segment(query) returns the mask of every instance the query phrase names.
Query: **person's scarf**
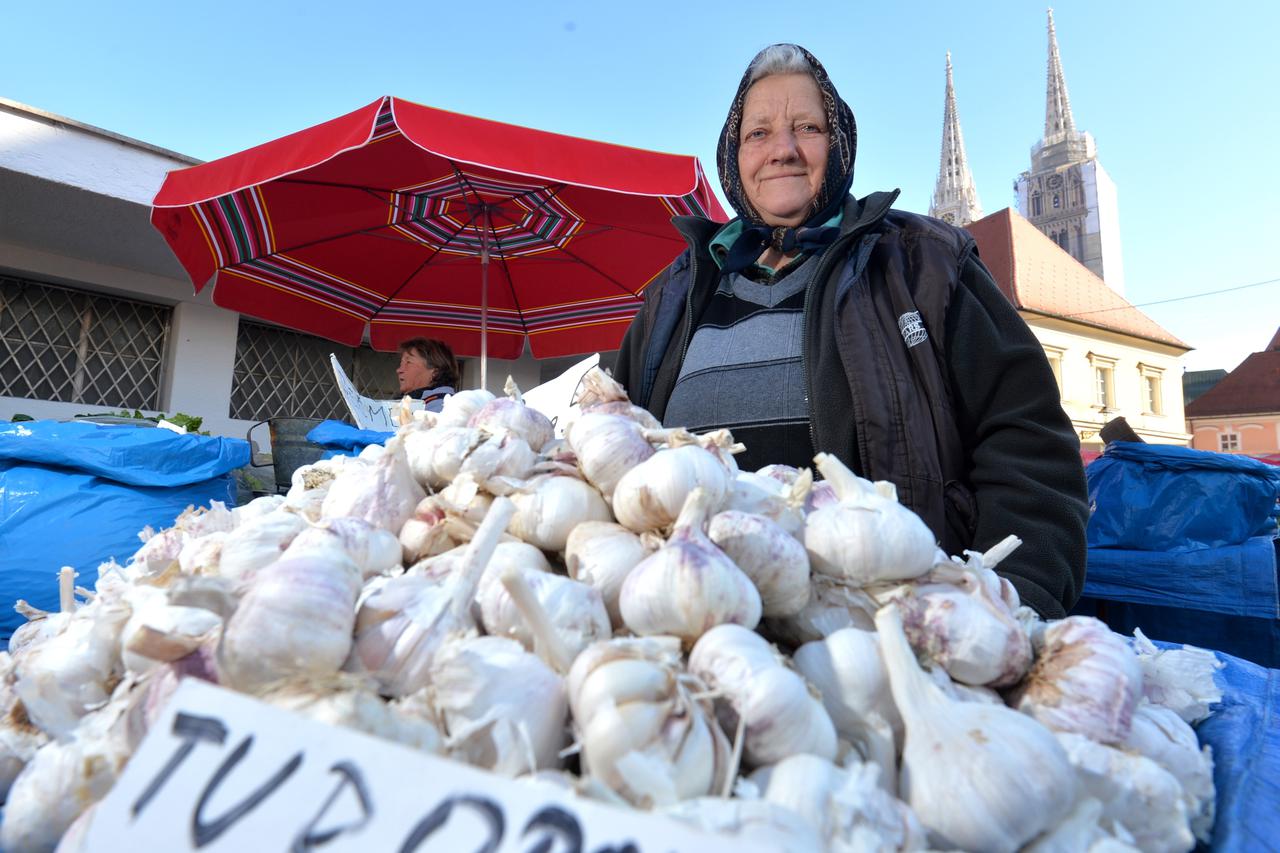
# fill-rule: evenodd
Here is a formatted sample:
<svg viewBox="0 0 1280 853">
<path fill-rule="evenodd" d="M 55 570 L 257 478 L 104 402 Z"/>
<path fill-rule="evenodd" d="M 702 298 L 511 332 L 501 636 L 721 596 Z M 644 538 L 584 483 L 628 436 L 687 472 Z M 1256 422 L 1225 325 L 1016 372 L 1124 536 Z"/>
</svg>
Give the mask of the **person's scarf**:
<svg viewBox="0 0 1280 853">
<path fill-rule="evenodd" d="M 821 64 L 804 48 L 795 46 L 806 58 L 824 101 L 830 142 L 825 175 L 809 217 L 798 227 L 773 227 L 766 224 L 745 195 L 738 166 L 738 155 L 743 105 L 750 86 L 751 67 L 744 73 L 721 134 L 717 149 L 717 163 L 720 180 L 729 202 L 742 220 L 744 228 L 723 259 L 721 267 L 725 273 L 739 272 L 751 266 L 767 247 L 771 247 L 784 254 L 822 250 L 838 236 L 839 228 L 822 226 L 839 212 L 852 184 L 857 132 L 853 112 L 838 93 Z"/>
</svg>

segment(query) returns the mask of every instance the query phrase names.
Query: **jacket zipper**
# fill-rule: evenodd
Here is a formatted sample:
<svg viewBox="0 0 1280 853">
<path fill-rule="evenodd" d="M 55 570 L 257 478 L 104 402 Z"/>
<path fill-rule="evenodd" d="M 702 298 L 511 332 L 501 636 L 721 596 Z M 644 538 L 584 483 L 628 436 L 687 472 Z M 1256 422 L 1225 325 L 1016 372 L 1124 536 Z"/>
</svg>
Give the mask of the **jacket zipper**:
<svg viewBox="0 0 1280 853">
<path fill-rule="evenodd" d="M 806 388 L 805 403 L 808 414 L 809 433 L 812 447 L 816 455 L 820 450 L 817 439 L 813 403 L 813 383 L 809 364 L 808 345 L 808 336 L 811 298 L 818 284 L 826 279 L 834 263 L 833 259 L 853 240 L 854 232 L 839 238 L 824 252 L 814 276 L 806 287 L 803 309 L 803 315 L 801 348 L 802 370 L 805 377 Z"/>
<path fill-rule="evenodd" d="M 682 368 L 693 333 L 693 296 L 698 284 L 698 275 L 697 252 L 690 240 L 691 252 L 691 274 L 690 285 L 686 294 L 686 307 L 685 326 L 679 363 Z"/>
</svg>

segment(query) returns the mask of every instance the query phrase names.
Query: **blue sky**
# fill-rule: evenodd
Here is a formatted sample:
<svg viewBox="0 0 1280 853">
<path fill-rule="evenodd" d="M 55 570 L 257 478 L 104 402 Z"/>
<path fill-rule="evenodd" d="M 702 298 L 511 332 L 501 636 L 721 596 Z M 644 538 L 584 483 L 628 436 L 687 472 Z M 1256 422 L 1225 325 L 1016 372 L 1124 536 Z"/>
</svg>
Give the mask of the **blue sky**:
<svg viewBox="0 0 1280 853">
<path fill-rule="evenodd" d="M 988 213 L 1014 204 L 1012 187 L 1043 127 L 1046 50 L 1046 6 L 1026 0 L 961 4 L 938 2 L 627 2 L 353 3 L 225 0 L 216 4 L 63 2 L 21 3 L 0 3 L 6 36 L 0 96 L 204 159 L 212 159 L 342 114 L 388 94 L 469 114 L 630 145 L 697 155 L 714 176 L 714 143 L 740 74 L 754 52 L 774 40 L 800 42 L 817 55 L 856 114 L 860 133 L 854 192 L 901 187 L 900 207 L 926 211 L 938 166 L 946 52 L 950 49 L 965 140 L 983 206 Z M 1280 29 L 1280 2 L 1256 0 L 1229 3 L 1064 1 L 1055 7 L 1055 22 L 1076 124 L 1097 139 L 1100 160 L 1118 187 L 1127 297 L 1138 305 L 1280 279 L 1280 181 L 1273 161 L 1280 144 L 1273 38 Z M 1147 314 L 1197 349 L 1185 361 L 1189 368 L 1233 367 L 1250 352 L 1263 348 L 1280 323 L 1280 281 L 1242 290 L 1146 307 Z"/>
</svg>

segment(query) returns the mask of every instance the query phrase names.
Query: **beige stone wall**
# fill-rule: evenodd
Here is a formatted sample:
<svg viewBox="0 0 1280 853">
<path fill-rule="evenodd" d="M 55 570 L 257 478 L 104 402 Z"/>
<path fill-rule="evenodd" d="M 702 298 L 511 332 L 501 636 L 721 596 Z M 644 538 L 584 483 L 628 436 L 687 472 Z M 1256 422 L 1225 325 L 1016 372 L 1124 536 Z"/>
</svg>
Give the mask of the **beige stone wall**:
<svg viewBox="0 0 1280 853">
<path fill-rule="evenodd" d="M 1193 436 L 1192 447 L 1203 450 L 1249 454 L 1263 454 L 1280 452 L 1280 412 L 1239 416 L 1225 416 L 1217 418 L 1188 418 L 1187 429 Z"/>
<path fill-rule="evenodd" d="M 1041 343 L 1055 368 L 1064 409 L 1071 419 L 1085 448 L 1100 450 L 1103 444 L 1097 433 L 1106 422 L 1122 415 L 1144 440 L 1150 443 L 1187 445 L 1191 437 L 1186 430 L 1181 382 L 1182 372 L 1182 350 L 1117 333 L 1092 329 L 1054 318 L 1023 312 L 1023 316 Z M 1106 371 L 1106 399 L 1100 396 L 1098 370 Z M 1149 400 L 1148 387 L 1153 379 L 1158 390 L 1153 406 Z"/>
</svg>

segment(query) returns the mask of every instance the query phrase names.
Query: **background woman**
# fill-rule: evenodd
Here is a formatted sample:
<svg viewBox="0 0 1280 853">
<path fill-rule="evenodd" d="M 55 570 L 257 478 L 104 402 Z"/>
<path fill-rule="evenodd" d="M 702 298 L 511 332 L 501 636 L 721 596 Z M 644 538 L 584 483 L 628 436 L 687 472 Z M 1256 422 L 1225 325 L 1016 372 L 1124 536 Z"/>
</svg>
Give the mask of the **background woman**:
<svg viewBox="0 0 1280 853">
<path fill-rule="evenodd" d="M 459 380 L 459 366 L 452 351 L 443 341 L 419 337 L 402 342 L 399 346 L 400 362 L 396 372 L 401 393 L 426 402 L 426 410 L 437 412 L 441 410 L 444 397 L 454 393 Z"/>
</svg>

